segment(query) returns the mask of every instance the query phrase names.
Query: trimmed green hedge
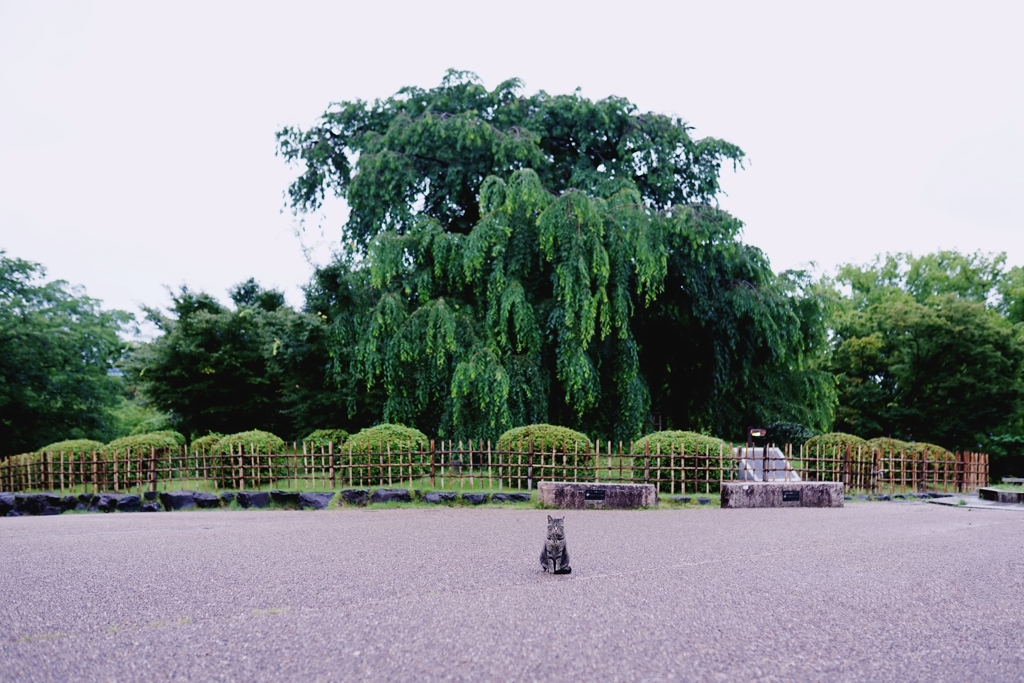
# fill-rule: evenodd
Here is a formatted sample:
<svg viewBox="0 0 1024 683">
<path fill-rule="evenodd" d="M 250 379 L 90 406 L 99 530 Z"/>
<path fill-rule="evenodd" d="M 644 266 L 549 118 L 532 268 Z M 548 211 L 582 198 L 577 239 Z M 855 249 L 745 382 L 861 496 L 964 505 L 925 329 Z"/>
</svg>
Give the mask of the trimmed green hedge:
<svg viewBox="0 0 1024 683">
<path fill-rule="evenodd" d="M 592 442 L 585 434 L 565 427 L 547 424 L 536 424 L 509 429 L 498 438 L 497 462 L 514 468 L 503 467 L 500 473 L 520 477 L 528 476 L 529 451 L 532 445 L 534 466 L 533 471 L 534 483 L 545 480 L 592 480 L 595 474 L 593 464 L 587 454 L 595 448 Z M 502 477 L 506 486 L 513 487 L 526 485 L 522 480 Z"/>
<path fill-rule="evenodd" d="M 176 449 L 180 446 L 185 444 L 185 436 L 175 431 L 167 430 L 123 437 L 107 444 L 105 448 L 108 452 L 113 451 L 129 452 L 135 454 L 148 452 L 152 449 Z"/>
<path fill-rule="evenodd" d="M 403 449 L 422 450 L 429 448 L 430 441 L 424 433 L 416 429 L 399 424 L 385 423 L 376 426 L 364 429 L 353 435 L 349 436 L 345 444 L 346 452 L 349 446 L 354 450 L 380 452 L 384 452 L 389 445 L 393 450 L 397 448 Z"/>
<path fill-rule="evenodd" d="M 207 455 L 220 453 L 218 445 L 224 436 L 220 434 L 208 434 L 208 435 L 194 439 L 190 445 L 190 453 L 194 455 Z"/>
<path fill-rule="evenodd" d="M 868 442 L 863 438 L 850 434 L 837 432 L 814 436 L 805 443 L 805 453 L 809 456 L 813 456 L 817 453 L 819 448 L 822 456 L 828 455 L 831 458 L 834 448 L 838 452 L 844 452 L 848 445 L 852 448 L 855 453 L 858 447 L 868 449 Z"/>
<path fill-rule="evenodd" d="M 218 440 L 215 449 L 218 454 L 216 477 L 222 487 L 233 488 L 250 488 L 265 483 L 289 477 L 289 472 L 285 441 L 273 434 L 259 429 L 223 436 Z"/>
<path fill-rule="evenodd" d="M 570 454 L 579 451 L 585 452 L 592 449 L 592 442 L 585 434 L 565 427 L 547 424 L 534 424 L 511 429 L 502 434 L 498 439 L 499 449 L 527 452 L 530 448 L 531 439 L 534 452 L 543 451 L 549 453 L 553 452 Z"/>
<path fill-rule="evenodd" d="M 913 452 L 912 444 L 898 439 L 887 437 L 877 437 L 867 441 L 867 447 L 871 452 L 878 451 L 881 457 L 885 459 L 891 457 L 898 457 L 901 452 Z"/>
<path fill-rule="evenodd" d="M 414 453 L 410 459 L 409 451 L 422 451 L 430 449 L 430 439 L 417 429 L 398 424 L 385 423 L 364 429 L 348 438 L 343 448 L 342 462 L 347 465 L 349 461 L 358 468 L 353 472 L 353 484 L 376 484 L 389 478 L 393 481 L 422 476 L 429 470 L 425 456 L 421 466 L 421 457 Z M 348 476 L 347 469 L 344 476 Z"/>
<path fill-rule="evenodd" d="M 38 450 L 56 454 L 61 453 L 78 455 L 85 454 L 90 454 L 94 451 L 99 452 L 103 450 L 105 446 L 102 442 L 85 439 L 76 439 L 58 442 L 45 446 Z"/>
<path fill-rule="evenodd" d="M 314 431 L 301 440 L 306 447 L 312 447 L 318 453 L 321 449 L 326 454 L 333 444 L 333 452 L 338 453 L 342 452 L 342 448 L 351 435 L 344 429 L 319 429 Z"/>
<path fill-rule="evenodd" d="M 63 461 L 63 467 L 59 464 L 55 466 L 51 459 L 51 467 L 63 468 L 68 482 L 71 486 L 81 485 L 90 480 L 92 454 L 96 453 L 98 458 L 103 458 L 102 454 L 106 447 L 102 442 L 85 439 L 73 439 L 50 444 L 40 449 L 39 453 L 45 452 L 50 454 L 51 458 Z"/>
<path fill-rule="evenodd" d="M 710 482 L 704 491 L 697 491 L 695 487 L 692 492 L 717 492 L 719 488 L 718 480 L 723 461 L 731 466 L 730 444 L 716 437 L 688 431 L 662 431 L 646 435 L 632 444 L 633 461 L 633 479 L 642 482 L 646 471 L 650 474 L 650 479 L 661 478 L 670 480 L 659 483 L 659 491 L 667 493 L 684 493 L 684 487 L 693 487 L 698 480 Z M 699 459 L 695 456 L 698 452 L 703 457 Z"/>
</svg>

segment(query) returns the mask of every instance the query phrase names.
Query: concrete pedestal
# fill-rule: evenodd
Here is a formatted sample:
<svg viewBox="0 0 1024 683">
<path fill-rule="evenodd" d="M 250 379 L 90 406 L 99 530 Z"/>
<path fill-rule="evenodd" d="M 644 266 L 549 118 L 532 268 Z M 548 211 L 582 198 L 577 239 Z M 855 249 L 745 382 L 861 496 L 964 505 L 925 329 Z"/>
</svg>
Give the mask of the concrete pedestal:
<svg viewBox="0 0 1024 683">
<path fill-rule="evenodd" d="M 654 484 L 612 484 L 539 482 L 538 487 L 538 500 L 544 506 L 572 509 L 606 508 L 613 509 L 648 508 L 657 506 L 657 494 Z"/>
<path fill-rule="evenodd" d="M 731 482 L 722 484 L 721 493 L 721 508 L 801 507 L 843 507 L 844 485 L 840 482 L 793 482 L 787 483 Z"/>
</svg>

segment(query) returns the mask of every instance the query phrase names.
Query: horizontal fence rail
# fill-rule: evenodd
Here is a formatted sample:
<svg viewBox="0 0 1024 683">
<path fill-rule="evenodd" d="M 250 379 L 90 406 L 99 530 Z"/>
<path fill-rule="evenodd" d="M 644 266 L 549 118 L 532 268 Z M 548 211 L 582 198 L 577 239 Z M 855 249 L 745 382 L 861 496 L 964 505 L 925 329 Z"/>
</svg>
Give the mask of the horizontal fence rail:
<svg viewBox="0 0 1024 683">
<path fill-rule="evenodd" d="M 380 446 L 363 449 L 330 446 L 315 449 L 295 443 L 286 446 L 283 453 L 260 453 L 250 446 L 226 454 L 194 449 L 105 450 L 82 453 L 48 451 L 12 456 L 0 463 L 0 490 L 16 492 L 43 491 L 86 493 L 192 489 L 209 491 L 279 489 L 329 490 L 358 487 L 533 489 L 539 481 L 553 481 L 655 484 L 662 493 L 717 493 L 722 483 L 743 479 L 741 464 L 759 456 L 743 448 L 674 449 L 667 453 L 598 441 L 594 446 L 567 444 L 547 449 L 536 448 L 529 442 L 494 449 L 489 441 L 431 441 L 429 448 Z M 809 481 L 843 482 L 848 490 L 890 494 L 917 491 L 972 492 L 989 482 L 988 454 L 971 452 L 941 453 L 843 448 L 785 448 L 787 463 L 783 477 Z"/>
</svg>

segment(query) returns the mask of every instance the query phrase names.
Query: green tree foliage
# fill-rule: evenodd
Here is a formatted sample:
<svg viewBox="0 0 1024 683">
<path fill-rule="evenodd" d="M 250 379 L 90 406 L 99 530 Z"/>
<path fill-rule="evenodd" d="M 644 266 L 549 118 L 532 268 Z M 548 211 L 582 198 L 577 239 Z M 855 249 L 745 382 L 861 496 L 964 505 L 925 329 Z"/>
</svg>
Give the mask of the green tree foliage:
<svg viewBox="0 0 1024 683">
<path fill-rule="evenodd" d="M 117 334 L 132 318 L 122 311 L 103 311 L 98 302 L 62 281 L 42 282 L 46 271 L 38 264 L 7 256 L 0 250 L 0 456 L 31 450 L 57 440 L 75 438 L 106 440 L 114 436 L 114 427 L 110 412 L 120 401 L 120 383 L 110 373 L 121 356 L 123 345 Z"/>
<path fill-rule="evenodd" d="M 320 317 L 297 312 L 285 305 L 282 293 L 263 289 L 252 279 L 231 289 L 234 310 L 223 305 L 207 294 L 194 292 L 184 287 L 174 296 L 169 314 L 147 308 L 148 317 L 160 328 L 162 336 L 136 350 L 127 366 L 129 374 L 152 404 L 169 413 L 179 429 L 193 436 L 213 432 L 232 433 L 260 427 L 295 435 L 306 433 L 315 425 L 348 418 L 342 404 L 325 384 L 330 362 L 326 346 L 328 330 Z"/>
<path fill-rule="evenodd" d="M 329 192 L 347 200 L 347 255 L 315 278 L 307 308 L 327 316 L 334 331 L 331 348 L 335 378 L 351 409 L 363 396 L 386 420 L 414 424 L 449 438 L 493 438 L 513 426 L 547 421 L 627 440 L 640 433 L 652 407 L 668 415 L 669 424 L 710 426 L 723 431 L 766 416 L 825 426 L 834 400 L 831 382 L 818 366 L 824 338 L 823 309 L 800 274 L 775 277 L 762 253 L 739 242 L 740 223 L 715 207 L 721 165 L 742 160 L 740 148 L 713 138 L 695 139 L 683 121 L 638 110 L 624 98 L 590 101 L 577 94 L 524 96 L 516 79 L 487 91 L 471 73 L 452 72 L 433 90 L 406 88 L 387 100 L 345 102 L 331 108 L 311 130 L 287 128 L 278 133 L 279 153 L 302 168 L 288 194 L 298 213 L 316 210 Z"/>
<path fill-rule="evenodd" d="M 1024 330 L 1008 316 L 1015 305 L 1013 276 L 1004 271 L 1005 257 L 941 252 L 917 258 L 907 254 L 888 255 L 865 267 L 846 266 L 839 271 L 838 282 L 850 291 L 836 317 L 832 369 L 837 375 L 840 397 L 836 427 L 867 436 L 889 436 L 907 441 L 934 442 L 951 449 L 980 450 L 997 435 L 1019 433 L 1024 395 Z"/>
</svg>

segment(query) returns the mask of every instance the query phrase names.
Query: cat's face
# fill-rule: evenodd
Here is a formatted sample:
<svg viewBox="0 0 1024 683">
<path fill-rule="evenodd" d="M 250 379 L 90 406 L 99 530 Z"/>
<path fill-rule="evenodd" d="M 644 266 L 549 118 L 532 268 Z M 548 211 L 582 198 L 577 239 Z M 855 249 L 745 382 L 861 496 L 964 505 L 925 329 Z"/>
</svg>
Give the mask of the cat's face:
<svg viewBox="0 0 1024 683">
<path fill-rule="evenodd" d="M 554 518 L 549 515 L 548 518 L 548 537 L 553 538 L 560 539 L 564 537 L 564 518 Z"/>
</svg>

